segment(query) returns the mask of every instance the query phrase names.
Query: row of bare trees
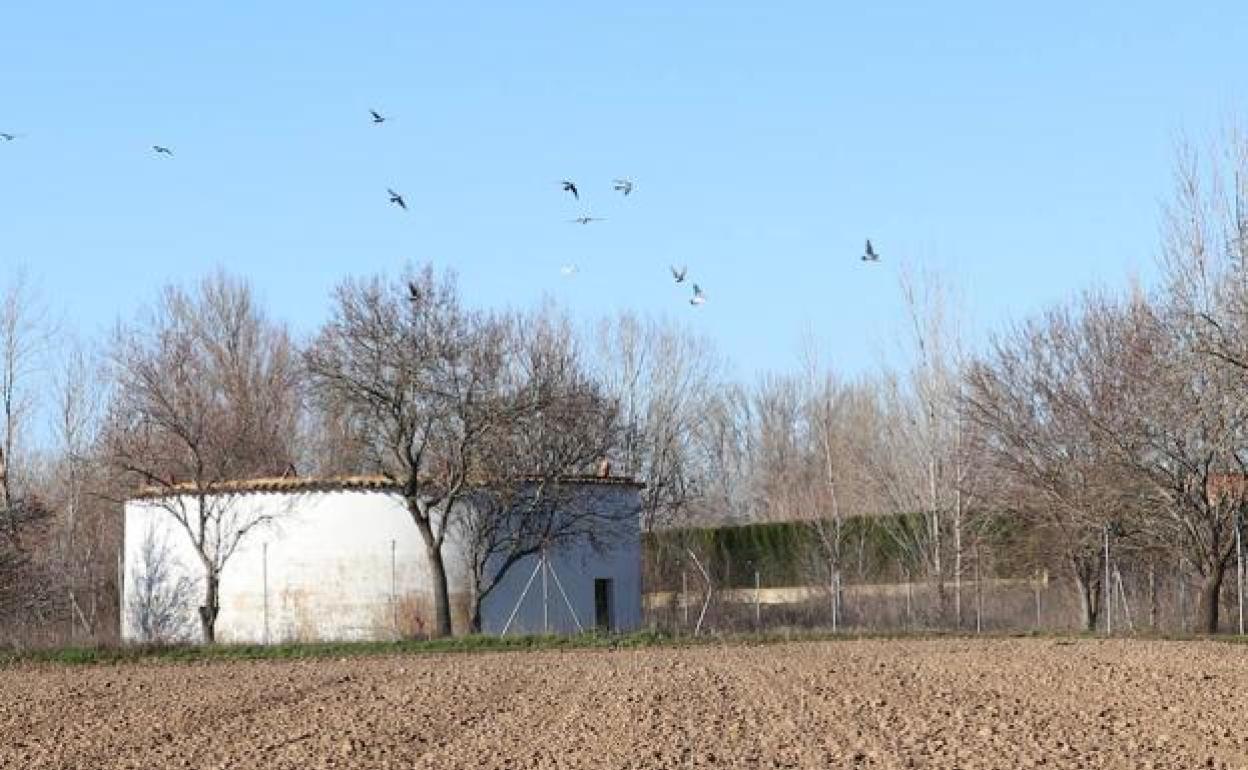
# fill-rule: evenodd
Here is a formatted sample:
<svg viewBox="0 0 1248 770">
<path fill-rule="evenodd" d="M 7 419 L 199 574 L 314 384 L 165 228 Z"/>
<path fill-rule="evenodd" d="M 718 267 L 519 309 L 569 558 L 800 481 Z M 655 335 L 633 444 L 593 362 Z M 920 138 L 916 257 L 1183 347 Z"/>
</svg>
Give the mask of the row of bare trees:
<svg viewBox="0 0 1248 770">
<path fill-rule="evenodd" d="M 77 343 L 21 274 L 5 276 L 0 312 L 0 640 L 109 638 L 116 630 L 121 501 L 141 491 L 160 500 L 192 546 L 203 570 L 197 590 L 201 637 L 213 639 L 221 576 L 242 543 L 267 525 L 213 492 L 230 480 L 272 475 L 383 474 L 400 489 L 433 571 L 433 632 L 450 633 L 452 617 L 444 554 L 448 540 L 470 543 L 469 629 L 479 627 L 481 604 L 514 563 L 571 538 L 605 542 L 630 517 L 576 506 L 561 478 L 594 471 L 606 457 L 615 471 L 646 482 L 639 519 L 647 532 L 740 522 L 799 522 L 818 546 L 805 582 L 827 587 L 831 624 L 838 623 L 843 581 L 867 576 L 864 518 L 888 539 L 899 579 L 930 583 L 936 624 L 963 628 L 968 563 L 983 564 L 982 549 L 1009 540 L 996 568 L 1016 574 L 1046 570 L 1065 577 L 1078 599 L 1080 625 L 1095 627 L 1108 589 L 1105 544 L 1149 572 L 1191 569 L 1201 578 L 1195 627 L 1214 632 L 1248 499 L 1248 218 L 1248 143 L 1234 135 L 1211 154 L 1182 153 L 1175 199 L 1166 213 L 1159 285 L 1150 291 L 1090 292 L 968 345 L 957 292 L 937 275 L 904 270 L 899 288 L 901 364 L 868 376 L 845 378 L 812 341 L 793 370 L 740 382 L 709 340 L 684 325 L 625 313 L 579 330 L 550 306 L 512 315 L 469 308 L 452 279 L 428 268 L 400 275 L 347 279 L 333 292 L 326 321 L 302 343 L 266 311 L 247 282 L 218 272 L 191 286 L 169 287 L 97 345 Z M 658 561 L 698 557 L 683 549 L 649 554 Z"/>
<path fill-rule="evenodd" d="M 1199 582 L 1191 628 L 1216 633 L 1248 499 L 1248 142 L 1234 133 L 1207 153 L 1181 152 L 1176 198 L 1166 213 L 1158 285 L 1150 291 L 1091 292 L 1012 324 L 969 350 L 956 309 L 963 305 L 939 275 L 902 273 L 903 365 L 856 381 L 843 381 L 809 349 L 795 373 L 765 375 L 750 385 L 717 381 L 713 357 L 683 351 L 672 361 L 654 361 L 655 377 L 627 344 L 608 348 L 622 399 L 632 409 L 629 469 L 660 484 L 647 497 L 654 523 L 714 516 L 747 521 L 799 521 L 808 524 L 823 556 L 807 581 L 827 585 L 835 625 L 842 575 L 855 559 L 847 521 L 870 516 L 891 541 L 899 580 L 928 582 L 937 598 L 933 623 L 964 628 L 966 567 L 990 562 L 1010 576 L 1052 572 L 1076 596 L 1080 626 L 1094 628 L 1103 614 L 1109 574 L 1128 566 L 1149 577 L 1150 605 L 1156 604 L 1155 575 L 1195 573 Z M 653 337 L 641 350 L 664 351 L 663 331 L 626 318 L 615 326 Z M 628 387 L 644 381 L 646 399 L 637 399 Z M 1007 559 L 984 558 L 983 549 L 996 546 Z M 859 558 L 858 578 L 868 572 Z"/>
<path fill-rule="evenodd" d="M 0 451 L 0 510 L 4 523 L 0 547 L 0 624 L 8 641 L 107 638 L 116 631 L 118 585 L 130 578 L 148 600 L 137 625 L 157 629 L 177 614 L 169 596 L 189 593 L 185 584 L 165 593 L 151 574 L 170 574 L 167 542 L 153 542 L 143 553 L 147 574 L 120 575 L 121 504 L 138 493 L 155 501 L 192 548 L 200 567 L 196 586 L 200 638 L 213 642 L 220 608 L 219 588 L 230 561 L 244 543 L 275 522 L 220 492 L 237 479 L 294 475 L 381 474 L 399 488 L 426 547 L 433 580 L 433 634 L 451 633 L 451 612 L 444 555 L 449 536 L 469 548 L 469 628 L 480 628 L 480 605 L 516 562 L 572 539 L 606 546 L 635 513 L 579 504 L 567 477 L 596 472 L 618 445 L 618 405 L 593 375 L 569 322 L 547 307 L 528 314 L 491 313 L 464 308 L 453 278 L 425 269 L 408 275 L 345 280 L 334 294 L 329 320 L 303 345 L 296 344 L 285 325 L 269 317 L 246 282 L 219 272 L 190 287 L 169 287 L 130 321 L 121 323 L 98 350 L 55 354 L 63 335 L 45 319 L 29 286 L 15 281 L 5 299 L 3 402 L 6 429 Z M 54 398 L 38 398 L 50 382 Z"/>
</svg>

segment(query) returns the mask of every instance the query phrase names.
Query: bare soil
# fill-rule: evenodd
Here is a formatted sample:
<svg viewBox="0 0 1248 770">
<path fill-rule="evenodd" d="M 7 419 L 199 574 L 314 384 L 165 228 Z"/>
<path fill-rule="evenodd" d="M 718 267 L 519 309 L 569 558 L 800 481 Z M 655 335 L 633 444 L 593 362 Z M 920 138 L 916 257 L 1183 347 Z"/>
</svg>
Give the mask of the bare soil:
<svg viewBox="0 0 1248 770">
<path fill-rule="evenodd" d="M 777 645 L 185 664 L 144 664 L 74 668 L 29 666 L 0 672 L 0 767 L 5 768 L 478 768 L 674 768 L 678 767 L 909 768 L 1248 768 L 1248 647 L 1210 642 L 1059 641 L 1033 640 L 850 641 Z"/>
</svg>

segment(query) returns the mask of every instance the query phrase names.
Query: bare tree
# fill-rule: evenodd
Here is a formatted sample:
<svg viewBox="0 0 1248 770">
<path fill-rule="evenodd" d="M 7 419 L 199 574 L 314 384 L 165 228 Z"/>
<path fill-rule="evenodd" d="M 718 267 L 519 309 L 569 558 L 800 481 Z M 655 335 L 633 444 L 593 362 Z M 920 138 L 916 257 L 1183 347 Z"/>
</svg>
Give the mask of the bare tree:
<svg viewBox="0 0 1248 770">
<path fill-rule="evenodd" d="M 817 350 L 809 344 L 804 354 L 805 380 L 802 399 L 802 433 L 812 469 L 804 487 L 797 491 L 806 498 L 804 520 L 812 531 L 826 569 L 825 582 L 829 591 L 831 624 L 834 630 L 839 627 L 842 604 L 842 588 L 848 519 L 878 513 L 879 503 L 869 495 L 873 484 L 860 460 L 865 439 L 874 432 L 874 397 L 871 383 L 847 384 L 821 365 Z"/>
<path fill-rule="evenodd" d="M 607 505 L 592 490 L 576 483 L 577 477 L 593 471 L 604 476 L 611 468 L 603 463 L 616 446 L 618 406 L 590 376 L 582 362 L 569 323 L 546 312 L 517 320 L 512 327 L 511 360 L 502 396 L 512 402 L 509 423 L 490 433 L 483 442 L 480 461 L 482 477 L 476 489 L 461 503 L 464 510 L 455 519 L 469 567 L 468 617 L 470 631 L 481 631 L 481 604 L 518 562 L 529 557 L 580 544 L 600 551 L 614 545 L 623 534 L 636 527 L 641 512 L 632 508 Z"/>
<path fill-rule="evenodd" d="M 621 439 L 614 457 L 620 473 L 644 480 L 642 530 L 678 525 L 704 491 L 701 477 L 703 469 L 694 439 L 721 374 L 721 362 L 708 340 L 677 324 L 638 318 L 628 313 L 603 321 L 596 330 L 599 377 L 620 408 Z"/>
<path fill-rule="evenodd" d="M 1076 308 L 1057 308 L 993 341 L 989 354 L 967 371 L 965 411 L 975 435 L 979 460 L 991 469 L 990 505 L 1034 532 L 1039 565 L 1052 558 L 1066 565 L 1076 587 L 1085 629 L 1094 629 L 1100 609 L 1103 569 L 1101 540 L 1104 528 L 1114 522 L 1121 527 L 1136 513 L 1129 491 L 1135 482 L 1128 466 L 1121 461 L 1120 448 L 1129 445 L 1124 411 L 1127 399 L 1138 393 L 1142 371 L 1134 368 L 1128 345 L 1131 338 L 1130 315 L 1104 297 L 1089 294 Z"/>
<path fill-rule="evenodd" d="M 1233 126 L 1222 140 L 1203 153 L 1194 144 L 1180 146 L 1175 167 L 1175 193 L 1164 213 L 1160 262 L 1166 281 L 1164 299 L 1169 311 L 1184 325 L 1188 345 L 1194 350 L 1240 370 L 1248 370 L 1248 134 Z"/>
<path fill-rule="evenodd" d="M 81 343 L 71 342 L 54 378 L 55 416 L 55 460 L 52 472 L 55 483 L 49 498 L 58 513 L 58 528 L 61 569 L 69 607 L 69 634 L 72 641 L 79 626 L 88 637 L 96 636 L 102 590 L 112 585 L 108 563 L 113 552 L 105 548 L 106 543 L 117 541 L 114 527 L 109 526 L 110 513 L 100 499 L 100 486 L 108 482 L 104 475 L 107 465 L 99 455 L 103 414 L 107 402 L 106 379 L 102 366 Z"/>
<path fill-rule="evenodd" d="M 1165 542 L 1181 545 L 1202 579 L 1196 623 L 1199 631 L 1216 632 L 1220 591 L 1226 566 L 1233 553 L 1233 524 L 1243 514 L 1243 487 L 1232 479 L 1243 476 L 1248 458 L 1248 416 L 1243 405 L 1248 382 L 1248 141 L 1242 131 L 1233 127 L 1204 154 L 1193 145 L 1181 146 L 1175 171 L 1176 191 L 1164 219 L 1161 262 L 1167 282 L 1160 309 L 1151 319 L 1165 357 L 1149 392 L 1148 409 L 1132 412 L 1143 448 L 1133 458 L 1166 502 L 1155 521 Z"/>
<path fill-rule="evenodd" d="M 1194 629 L 1212 634 L 1218 631 L 1220 598 L 1226 570 L 1235 554 L 1234 524 L 1248 511 L 1244 480 L 1248 475 L 1248 412 L 1242 370 L 1190 347 L 1189 326 L 1180 319 L 1159 319 L 1150 313 L 1152 352 L 1147 370 L 1147 387 L 1134 394 L 1125 413 L 1130 421 L 1132 443 L 1126 447 L 1128 462 L 1149 483 L 1147 490 L 1156 502 L 1145 510 L 1150 514 L 1144 521 L 1144 534 L 1154 542 L 1182 552 L 1201 578 Z"/>
<path fill-rule="evenodd" d="M 36 497 L 29 462 L 30 421 L 36 406 L 37 378 L 42 369 L 51 333 L 47 313 L 24 273 L 19 272 L 4 286 L 0 295 L 0 605 L 38 609 L 44 598 L 33 594 L 47 589 L 22 572 L 30 566 L 32 544 L 25 541 L 29 530 L 47 514 L 47 509 Z"/>
<path fill-rule="evenodd" d="M 228 561 L 251 533 L 269 523 L 269 515 L 258 515 L 227 493 L 229 481 L 255 476 L 284 474 L 292 467 L 300 403 L 297 359 L 285 328 L 267 319 L 247 284 L 218 272 L 202 282 L 192 294 L 171 286 L 135 324 L 118 330 L 111 354 L 117 384 L 108 411 L 106 431 L 107 453 L 116 467 L 142 485 L 143 493 L 184 530 L 203 567 L 203 601 L 198 613 L 203 641 L 213 642 L 220 608 L 219 584 Z"/>
<path fill-rule="evenodd" d="M 947 609 L 945 538 L 954 522 L 959 532 L 962 506 L 959 491 L 965 486 L 967 469 L 960 464 L 958 445 L 959 413 L 959 382 L 962 363 L 960 325 L 950 287 L 937 273 L 901 272 L 901 288 L 908 326 L 903 347 L 912 364 L 902 376 L 887 373 L 881 383 L 880 398 L 881 434 L 865 456 L 878 482 L 880 495 L 892 516 L 881 521 L 909 562 L 907 567 L 926 575 L 935 588 L 942 618 Z M 959 553 L 955 561 L 960 566 L 960 543 L 956 543 Z"/>
<path fill-rule="evenodd" d="M 452 277 L 437 278 L 429 267 L 394 282 L 378 278 L 345 281 L 336 291 L 333 314 L 304 356 L 319 401 L 332 400 L 343 408 L 353 436 L 357 436 L 369 467 L 397 484 L 424 544 L 431 575 L 436 634 L 449 635 L 452 631 L 450 599 L 443 551 L 448 533 L 483 473 L 483 448 L 513 420 L 515 402 L 501 396 L 507 382 L 509 333 L 506 319 L 463 309 Z"/>
</svg>

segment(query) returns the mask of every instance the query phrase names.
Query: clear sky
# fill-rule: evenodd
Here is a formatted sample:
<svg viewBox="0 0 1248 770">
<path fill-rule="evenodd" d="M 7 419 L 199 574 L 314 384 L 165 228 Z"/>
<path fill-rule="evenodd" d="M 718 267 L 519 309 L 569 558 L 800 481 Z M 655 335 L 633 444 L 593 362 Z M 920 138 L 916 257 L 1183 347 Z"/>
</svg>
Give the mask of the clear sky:
<svg viewBox="0 0 1248 770">
<path fill-rule="evenodd" d="M 346 274 L 398 270 L 407 260 L 453 267 L 473 304 L 523 308 L 550 296 L 582 320 L 624 308 L 687 319 L 716 339 L 743 372 L 793 365 L 803 331 L 813 328 L 835 364 L 852 373 L 870 366 L 899 313 L 896 271 L 901 260 L 944 270 L 960 284 L 974 320 L 985 329 L 1094 283 L 1118 284 L 1153 271 L 1159 203 L 1168 195 L 1173 144 L 1182 133 L 1203 139 L 1234 116 L 1248 117 L 1248 3 L 1238 0 L 1200 2 L 680 2 L 633 0 L 617 3 L 266 2 L 262 3 L 9 3 L 0 22 L 0 131 L 22 135 L 0 145 L 0 264 L 25 265 L 53 302 L 88 332 L 105 328 L 168 282 L 194 279 L 218 264 L 251 278 L 275 314 L 307 332 L 325 315 L 329 289 Z M 710 301 L 696 310 L 666 272 L 670 263 L 687 263 Z M 857 259 L 870 236 L 885 260 L 869 267 Z M 402 192 L 411 210 L 405 214 L 386 202 L 387 186 Z M 610 190 L 616 175 L 637 182 L 628 200 Z M 565 176 L 581 185 L 580 205 L 558 188 Z M 566 221 L 584 212 L 608 219 L 584 227 Z M 369 123 L 370 107 L 392 117 L 382 126 Z M 173 158 L 153 154 L 152 144 L 168 145 Z M 580 266 L 572 279 L 559 272 L 568 262 Z"/>
</svg>

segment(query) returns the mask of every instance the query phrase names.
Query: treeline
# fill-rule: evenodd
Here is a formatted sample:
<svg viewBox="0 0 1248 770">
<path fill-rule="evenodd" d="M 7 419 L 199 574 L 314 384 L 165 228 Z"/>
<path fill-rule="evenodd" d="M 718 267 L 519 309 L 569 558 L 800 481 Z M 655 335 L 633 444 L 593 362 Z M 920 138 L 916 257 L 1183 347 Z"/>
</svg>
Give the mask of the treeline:
<svg viewBox="0 0 1248 770">
<path fill-rule="evenodd" d="M 1090 292 L 968 344 L 954 289 L 932 274 L 901 272 L 904 366 L 846 380 L 812 342 L 795 369 L 737 382 L 708 338 L 679 323 L 622 315 L 580 328 L 548 306 L 512 315 L 468 308 L 452 279 L 426 268 L 388 276 L 344 279 L 329 300 L 326 322 L 303 340 L 267 312 L 246 280 L 221 273 L 160 292 L 104 339 L 82 340 L 54 318 L 32 283 L 10 273 L 0 308 L 0 644 L 108 640 L 117 634 L 121 502 L 140 488 L 188 492 L 198 509 L 168 511 L 181 522 L 208 521 L 185 529 L 203 563 L 198 619 L 204 638 L 212 637 L 218 584 L 232 553 L 257 524 L 211 508 L 206 492 L 224 480 L 261 476 L 384 473 L 397 481 L 435 565 L 449 526 L 465 527 L 475 540 L 473 606 L 502 578 L 497 568 L 560 538 L 597 538 L 621 522 L 551 515 L 559 496 L 532 493 L 535 482 L 557 490 L 559 477 L 610 468 L 645 481 L 641 518 L 661 561 L 697 560 L 707 552 L 670 532 L 691 532 L 709 524 L 785 522 L 786 531 L 802 530 L 803 564 L 784 567 L 796 581 L 828 588 L 833 624 L 845 582 L 885 573 L 932 588 L 928 624 L 964 628 L 963 581 L 989 567 L 998 575 L 1054 574 L 1077 600 L 1079 626 L 1095 627 L 1115 581 L 1125 603 L 1124 574 L 1147 577 L 1147 603 L 1159 602 L 1155 580 L 1193 575 L 1190 627 L 1218 631 L 1245 511 L 1248 452 L 1248 144 L 1233 137 L 1206 155 L 1181 153 L 1176 194 L 1165 214 L 1158 286 L 1119 292 Z M 451 631 L 444 580 L 434 591 L 434 633 Z M 468 502 L 493 514 L 460 519 L 442 514 Z M 865 531 L 886 565 L 863 566 Z M 530 487 L 508 487 L 504 480 L 522 477 Z"/>
</svg>

